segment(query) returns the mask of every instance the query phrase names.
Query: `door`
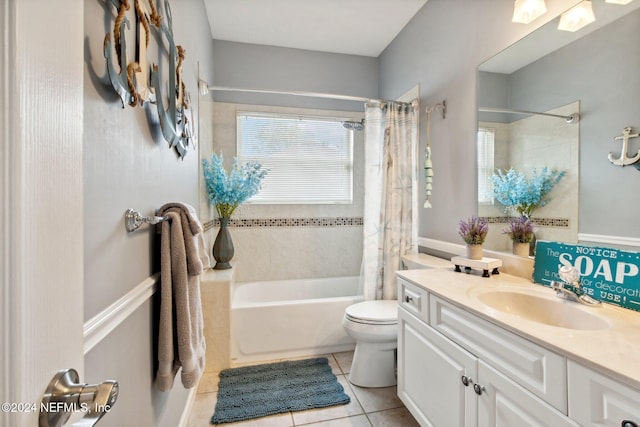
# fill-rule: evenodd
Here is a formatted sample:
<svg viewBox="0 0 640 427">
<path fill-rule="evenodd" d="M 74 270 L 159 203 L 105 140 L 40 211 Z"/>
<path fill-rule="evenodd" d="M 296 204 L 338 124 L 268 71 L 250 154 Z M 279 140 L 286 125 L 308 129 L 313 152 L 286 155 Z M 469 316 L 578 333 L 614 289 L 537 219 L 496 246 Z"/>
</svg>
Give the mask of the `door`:
<svg viewBox="0 0 640 427">
<path fill-rule="evenodd" d="M 471 427 L 476 425 L 476 417 L 477 399 L 472 386 L 472 381 L 476 377 L 477 363 L 476 357 L 433 330 L 401 308 L 399 312 L 398 360 L 398 395 L 422 427 Z M 463 383 L 463 377 L 467 378 L 467 387 Z"/>
<path fill-rule="evenodd" d="M 37 426 L 40 402 L 50 380 L 59 369 L 76 368 L 83 380 L 83 192 L 82 188 L 83 70 L 83 0 L 62 0 L 51 2 L 32 0 L 3 0 L 0 7 L 3 30 L 0 34 L 2 61 L 0 72 L 1 149 L 0 197 L 3 205 L 0 211 L 0 317 L 1 373 L 0 401 L 13 406 L 4 406 L 0 412 L 0 426 Z"/>
</svg>

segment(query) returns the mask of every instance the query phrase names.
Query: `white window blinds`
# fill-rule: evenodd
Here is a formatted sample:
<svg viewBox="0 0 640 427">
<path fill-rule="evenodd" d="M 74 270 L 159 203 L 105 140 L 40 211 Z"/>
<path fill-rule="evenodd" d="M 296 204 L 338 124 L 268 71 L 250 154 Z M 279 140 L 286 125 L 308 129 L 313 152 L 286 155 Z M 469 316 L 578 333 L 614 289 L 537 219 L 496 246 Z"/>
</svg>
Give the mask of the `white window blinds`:
<svg viewBox="0 0 640 427">
<path fill-rule="evenodd" d="M 494 150 L 495 130 L 488 128 L 479 128 L 477 137 L 478 187 L 478 203 L 492 205 L 494 202 L 493 191 L 490 179 L 494 172 Z"/>
<path fill-rule="evenodd" d="M 260 162 L 268 171 L 259 193 L 248 201 L 255 203 L 288 204 L 319 204 L 352 203 L 353 132 L 344 128 L 341 119 L 317 117 L 308 117 L 254 113 L 237 113 L 237 136 L 238 158 L 241 162 L 251 160 Z"/>
</svg>

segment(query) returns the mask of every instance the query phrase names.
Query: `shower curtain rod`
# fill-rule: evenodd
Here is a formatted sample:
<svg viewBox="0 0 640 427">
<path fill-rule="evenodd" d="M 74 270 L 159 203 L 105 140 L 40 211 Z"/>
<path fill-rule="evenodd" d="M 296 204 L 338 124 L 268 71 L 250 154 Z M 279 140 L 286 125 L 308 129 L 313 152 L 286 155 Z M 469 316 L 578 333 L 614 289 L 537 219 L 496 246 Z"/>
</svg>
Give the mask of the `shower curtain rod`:
<svg viewBox="0 0 640 427">
<path fill-rule="evenodd" d="M 529 114 L 547 116 L 560 118 L 565 119 L 566 122 L 571 124 L 578 122 L 580 118 L 579 113 L 575 113 L 569 116 L 560 115 L 549 113 L 539 112 L 524 110 L 509 109 L 505 109 L 486 107 L 479 107 L 478 111 L 482 112 L 505 113 L 525 114 Z"/>
<path fill-rule="evenodd" d="M 359 102 L 384 103 L 392 102 L 400 104 L 410 104 L 405 102 L 387 100 L 345 95 L 302 91 L 285 91 L 273 90 L 251 89 L 216 86 L 208 86 L 208 90 L 213 91 L 247 92 L 255 93 L 298 96 L 330 99 Z"/>
</svg>

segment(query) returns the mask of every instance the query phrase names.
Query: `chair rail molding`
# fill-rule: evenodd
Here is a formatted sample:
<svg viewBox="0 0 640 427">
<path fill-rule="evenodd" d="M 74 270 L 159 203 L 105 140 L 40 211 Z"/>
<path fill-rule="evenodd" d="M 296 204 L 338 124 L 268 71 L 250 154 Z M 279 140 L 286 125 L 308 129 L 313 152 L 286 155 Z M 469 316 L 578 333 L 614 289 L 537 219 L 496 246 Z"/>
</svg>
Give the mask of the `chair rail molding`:
<svg viewBox="0 0 640 427">
<path fill-rule="evenodd" d="M 584 233 L 578 233 L 578 242 L 588 242 L 619 245 L 634 247 L 640 248 L 640 238 L 634 237 L 629 237 L 609 235 L 590 234 Z"/>
<path fill-rule="evenodd" d="M 160 274 L 156 273 L 143 281 L 122 297 L 113 303 L 105 309 L 84 323 L 84 353 L 85 355 L 116 328 L 152 296 L 157 290 Z"/>
<path fill-rule="evenodd" d="M 466 250 L 466 246 L 462 244 L 458 244 L 440 240 L 423 237 L 418 237 L 418 246 L 420 246 L 431 249 L 448 253 L 460 255 L 464 254 Z"/>
</svg>

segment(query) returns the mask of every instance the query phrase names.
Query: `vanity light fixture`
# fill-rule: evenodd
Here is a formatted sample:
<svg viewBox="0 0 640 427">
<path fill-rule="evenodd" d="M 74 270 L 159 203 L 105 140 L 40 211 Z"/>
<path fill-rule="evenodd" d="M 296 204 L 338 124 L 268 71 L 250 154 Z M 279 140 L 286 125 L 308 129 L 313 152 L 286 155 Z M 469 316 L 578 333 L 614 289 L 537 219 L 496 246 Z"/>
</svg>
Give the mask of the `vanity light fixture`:
<svg viewBox="0 0 640 427">
<path fill-rule="evenodd" d="M 527 24 L 544 14 L 547 10 L 546 5 L 544 0 L 515 0 L 514 7 L 514 11 L 512 19 L 513 22 Z"/>
<path fill-rule="evenodd" d="M 622 5 L 625 5 L 629 3 L 634 0 L 605 0 L 606 3 Z"/>
<path fill-rule="evenodd" d="M 566 12 L 562 14 L 558 27 L 559 30 L 574 32 L 595 21 L 595 16 L 593 12 L 592 3 L 590 0 L 584 0 Z"/>
</svg>

